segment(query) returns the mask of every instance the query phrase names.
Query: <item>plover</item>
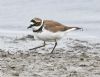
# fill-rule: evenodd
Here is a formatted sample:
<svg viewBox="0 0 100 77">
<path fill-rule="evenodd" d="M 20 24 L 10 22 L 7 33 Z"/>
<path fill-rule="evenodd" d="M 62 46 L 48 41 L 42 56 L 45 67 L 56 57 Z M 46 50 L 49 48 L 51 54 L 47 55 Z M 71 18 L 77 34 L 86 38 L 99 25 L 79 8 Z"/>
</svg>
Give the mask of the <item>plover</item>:
<svg viewBox="0 0 100 77">
<path fill-rule="evenodd" d="M 51 41 L 55 42 L 55 44 L 51 52 L 52 54 L 54 50 L 57 45 L 57 40 L 59 40 L 63 37 L 64 37 L 66 33 L 74 30 L 78 30 L 82 28 L 76 27 L 72 27 L 66 26 L 58 22 L 51 20 L 43 20 L 40 18 L 34 18 L 29 22 L 31 22 L 30 26 L 26 28 L 32 28 L 33 32 L 34 32 L 34 36 L 38 39 L 44 41 L 44 43 L 42 46 L 39 46 L 28 50 L 30 50 L 37 49 L 45 46 L 47 44 L 45 42 L 47 41 Z"/>
</svg>

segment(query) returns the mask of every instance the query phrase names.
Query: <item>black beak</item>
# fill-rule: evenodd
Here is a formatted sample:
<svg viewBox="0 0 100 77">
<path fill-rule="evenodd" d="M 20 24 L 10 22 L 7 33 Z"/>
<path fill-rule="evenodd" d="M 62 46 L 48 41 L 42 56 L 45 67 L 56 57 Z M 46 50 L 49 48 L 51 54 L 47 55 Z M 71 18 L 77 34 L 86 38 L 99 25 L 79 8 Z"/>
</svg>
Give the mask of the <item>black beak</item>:
<svg viewBox="0 0 100 77">
<path fill-rule="evenodd" d="M 28 30 L 30 28 L 34 25 L 29 25 L 31 26 L 27 27 Z"/>
</svg>

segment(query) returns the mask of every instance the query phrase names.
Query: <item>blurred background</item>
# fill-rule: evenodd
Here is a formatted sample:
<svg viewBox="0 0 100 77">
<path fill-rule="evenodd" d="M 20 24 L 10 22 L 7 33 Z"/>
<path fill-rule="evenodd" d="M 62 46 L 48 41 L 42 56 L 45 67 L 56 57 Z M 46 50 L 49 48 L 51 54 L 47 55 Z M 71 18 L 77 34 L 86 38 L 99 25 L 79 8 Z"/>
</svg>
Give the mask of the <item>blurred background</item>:
<svg viewBox="0 0 100 77">
<path fill-rule="evenodd" d="M 45 19 L 50 19 L 55 20 L 62 23 L 66 25 L 73 25 L 83 27 L 86 33 L 86 35 L 94 36 L 95 37 L 99 37 L 100 31 L 100 0 L 0 0 L 0 31 L 25 31 L 27 26 L 29 25 L 29 21 L 34 17 L 39 17 Z M 83 31 L 82 33 L 84 33 Z"/>
<path fill-rule="evenodd" d="M 2 40 L 1 38 L 13 36 L 18 37 L 20 36 L 18 35 L 22 35 L 27 34 L 32 32 L 31 30 L 27 30 L 28 25 L 29 27 L 30 21 L 31 19 L 35 17 L 39 17 L 43 19 L 51 19 L 57 21 L 66 25 L 76 26 L 81 27 L 85 30 L 81 31 L 77 31 L 69 33 L 69 37 L 70 36 L 73 38 L 84 39 L 88 40 L 91 39 L 95 40 L 93 39 L 99 40 L 100 38 L 100 0 L 0 0 L 0 37 L 0 42 L 2 42 L 3 38 Z M 18 36 L 15 35 L 17 34 Z"/>
</svg>

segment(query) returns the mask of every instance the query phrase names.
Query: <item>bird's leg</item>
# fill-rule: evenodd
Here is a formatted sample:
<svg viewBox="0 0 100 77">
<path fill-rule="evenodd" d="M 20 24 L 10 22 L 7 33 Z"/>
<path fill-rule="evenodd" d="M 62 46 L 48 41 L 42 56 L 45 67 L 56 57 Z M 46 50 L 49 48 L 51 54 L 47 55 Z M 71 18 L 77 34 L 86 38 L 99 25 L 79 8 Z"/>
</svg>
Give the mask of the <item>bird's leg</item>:
<svg viewBox="0 0 100 77">
<path fill-rule="evenodd" d="M 55 39 L 55 44 L 51 52 L 52 54 L 57 45 L 57 41 Z"/>
<path fill-rule="evenodd" d="M 30 49 L 28 50 L 32 50 L 40 48 L 45 46 L 46 44 L 44 40 L 44 44 L 40 46 Z"/>
</svg>

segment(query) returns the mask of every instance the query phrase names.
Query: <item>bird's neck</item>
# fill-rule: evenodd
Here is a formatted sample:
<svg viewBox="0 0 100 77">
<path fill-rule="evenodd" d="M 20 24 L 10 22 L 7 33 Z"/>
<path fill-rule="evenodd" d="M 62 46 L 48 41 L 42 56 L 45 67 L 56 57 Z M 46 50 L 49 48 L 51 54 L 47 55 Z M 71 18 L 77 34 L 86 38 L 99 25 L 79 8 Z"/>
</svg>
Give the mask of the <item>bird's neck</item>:
<svg viewBox="0 0 100 77">
<path fill-rule="evenodd" d="M 43 19 L 40 26 L 37 30 L 33 30 L 33 32 L 42 32 L 43 27 L 44 23 Z"/>
</svg>

